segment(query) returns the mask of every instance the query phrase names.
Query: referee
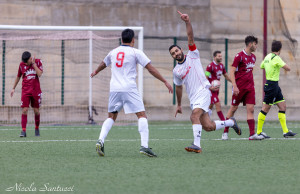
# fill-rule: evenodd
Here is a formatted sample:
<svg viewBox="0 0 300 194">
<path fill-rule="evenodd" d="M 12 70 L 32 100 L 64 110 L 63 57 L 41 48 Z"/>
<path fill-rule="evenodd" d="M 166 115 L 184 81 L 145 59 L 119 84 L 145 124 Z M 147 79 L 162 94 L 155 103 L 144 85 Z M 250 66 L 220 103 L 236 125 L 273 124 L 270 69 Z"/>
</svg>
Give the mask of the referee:
<svg viewBox="0 0 300 194">
<path fill-rule="evenodd" d="M 263 125 L 267 114 L 269 111 L 272 105 L 276 104 L 278 106 L 279 110 L 278 114 L 278 118 L 282 127 L 283 135 L 286 138 L 293 137 L 297 134 L 288 130 L 286 123 L 286 117 L 285 113 L 286 109 L 286 104 L 280 88 L 278 84 L 280 71 L 280 67 L 287 71 L 290 71 L 290 67 L 279 57 L 282 46 L 282 42 L 274 40 L 272 43 L 272 52 L 266 56 L 261 64 L 260 68 L 265 69 L 266 77 L 266 83 L 264 86 L 265 97 L 264 97 L 262 109 L 258 115 L 257 134 L 266 138 L 270 138 L 266 133 L 262 132 Z"/>
</svg>

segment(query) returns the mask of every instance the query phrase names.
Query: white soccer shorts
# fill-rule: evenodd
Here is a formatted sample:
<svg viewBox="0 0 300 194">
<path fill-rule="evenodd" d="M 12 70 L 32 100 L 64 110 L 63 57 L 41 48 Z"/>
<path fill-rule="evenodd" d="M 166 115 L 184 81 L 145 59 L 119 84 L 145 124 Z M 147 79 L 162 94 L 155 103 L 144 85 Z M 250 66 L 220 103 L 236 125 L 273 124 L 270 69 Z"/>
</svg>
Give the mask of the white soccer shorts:
<svg viewBox="0 0 300 194">
<path fill-rule="evenodd" d="M 125 114 L 136 113 L 140 112 L 145 111 L 144 105 L 141 97 L 137 91 L 135 92 L 110 92 L 108 108 L 108 112 L 120 112 L 124 106 L 124 110 Z"/>
<path fill-rule="evenodd" d="M 205 110 L 203 111 L 208 112 L 210 104 L 211 104 L 211 93 L 209 89 L 205 88 L 203 88 L 197 95 L 195 99 L 196 99 L 190 106 L 193 111 L 195 108 L 199 108 Z"/>
</svg>

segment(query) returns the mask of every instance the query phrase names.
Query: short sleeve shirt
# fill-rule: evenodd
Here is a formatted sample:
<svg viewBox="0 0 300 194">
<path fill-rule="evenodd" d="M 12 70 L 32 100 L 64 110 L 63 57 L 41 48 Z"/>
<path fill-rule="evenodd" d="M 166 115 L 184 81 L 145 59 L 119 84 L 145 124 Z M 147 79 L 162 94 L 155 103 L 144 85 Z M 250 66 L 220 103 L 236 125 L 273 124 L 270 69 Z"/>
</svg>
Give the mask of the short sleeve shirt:
<svg viewBox="0 0 300 194">
<path fill-rule="evenodd" d="M 261 69 L 265 69 L 266 76 L 266 80 L 275 81 L 279 81 L 280 72 L 280 68 L 282 68 L 286 63 L 277 55 L 273 53 L 269 53 L 264 59 L 261 64 L 260 67 Z"/>
<path fill-rule="evenodd" d="M 209 73 L 208 78 L 208 79 L 210 83 L 214 80 L 220 80 L 221 76 L 225 74 L 226 74 L 225 66 L 221 63 L 218 64 L 214 61 L 208 65 L 206 69 L 207 70 L 205 71 Z"/>
</svg>

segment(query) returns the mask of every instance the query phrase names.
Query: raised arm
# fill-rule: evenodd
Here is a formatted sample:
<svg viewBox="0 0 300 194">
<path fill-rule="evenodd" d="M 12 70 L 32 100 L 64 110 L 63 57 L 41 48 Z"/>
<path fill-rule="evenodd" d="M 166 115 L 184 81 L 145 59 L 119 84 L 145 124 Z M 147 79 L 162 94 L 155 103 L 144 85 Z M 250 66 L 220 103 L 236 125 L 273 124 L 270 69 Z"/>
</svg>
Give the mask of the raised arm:
<svg viewBox="0 0 300 194">
<path fill-rule="evenodd" d="M 177 11 L 180 15 L 182 20 L 186 23 L 186 28 L 188 40 L 188 45 L 191 46 L 195 44 L 194 42 L 194 38 L 192 26 L 188 15 L 187 14 L 183 14 L 179 11 Z"/>
<path fill-rule="evenodd" d="M 149 63 L 145 66 L 145 67 L 151 75 L 152 75 L 159 80 L 163 82 L 168 89 L 169 91 L 169 93 L 173 93 L 173 89 L 171 85 L 166 81 L 156 68 Z"/>
</svg>

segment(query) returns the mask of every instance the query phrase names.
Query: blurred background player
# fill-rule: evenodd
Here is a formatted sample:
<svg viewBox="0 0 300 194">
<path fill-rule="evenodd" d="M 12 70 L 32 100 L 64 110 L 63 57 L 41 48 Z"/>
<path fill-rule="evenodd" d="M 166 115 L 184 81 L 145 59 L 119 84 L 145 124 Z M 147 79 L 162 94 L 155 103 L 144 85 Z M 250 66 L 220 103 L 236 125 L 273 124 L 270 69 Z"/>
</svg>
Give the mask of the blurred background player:
<svg viewBox="0 0 300 194">
<path fill-rule="evenodd" d="M 284 138 L 293 137 L 297 134 L 288 130 L 286 123 L 286 114 L 285 116 L 286 108 L 286 104 L 280 88 L 278 82 L 279 82 L 280 68 L 282 68 L 287 71 L 290 71 L 290 67 L 279 57 L 282 46 L 282 42 L 274 40 L 272 43 L 272 52 L 266 56 L 261 64 L 261 69 L 265 69 L 266 79 L 266 83 L 264 86 L 264 90 L 265 94 L 263 102 L 262 109 L 258 115 L 257 134 L 266 138 L 270 138 L 266 133 L 262 132 L 263 125 L 267 114 L 269 111 L 272 105 L 276 104 L 278 106 L 279 110 L 278 114 L 278 118 L 282 127 L 283 133 Z"/>
<path fill-rule="evenodd" d="M 174 93 L 172 87 L 151 64 L 150 59 L 140 50 L 133 48 L 134 44 L 134 31 L 130 29 L 125 29 L 122 33 L 122 45 L 110 51 L 98 67 L 91 75 L 92 78 L 108 66 L 111 65 L 111 72 L 112 72 L 110 84 L 110 93 L 108 107 L 108 117 L 103 123 L 99 138 L 96 144 L 96 149 L 99 155 L 100 156 L 104 156 L 104 142 L 107 135 L 117 118 L 119 111 L 124 107 L 125 114 L 134 113 L 138 116 L 138 128 L 141 138 L 141 144 L 140 153 L 152 157 L 158 156 L 148 147 L 149 134 L 148 123 L 143 101 L 137 89 L 136 80 L 137 70 L 137 64 L 139 64 L 147 69 L 151 75 L 163 82 L 168 89 L 170 93 Z"/>
<path fill-rule="evenodd" d="M 207 114 L 210 102 L 211 93 L 209 89 L 211 86 L 204 73 L 200 59 L 200 55 L 198 50 L 195 45 L 193 31 L 189 16 L 178 11 L 180 15 L 182 20 L 186 23 L 186 28 L 188 39 L 188 43 L 189 51 L 187 55 L 184 55 L 182 50 L 179 46 L 175 45 L 171 45 L 169 49 L 170 54 L 174 59 L 178 61 L 177 65 L 174 67 L 173 72 L 174 77 L 173 81 L 176 86 L 177 106 L 175 116 L 176 117 L 177 113 L 182 113 L 181 103 L 182 95 L 182 85 L 185 84 L 186 90 L 189 96 L 190 104 L 192 111 L 190 118 L 193 126 L 194 141 L 191 146 L 185 148 L 186 151 L 191 152 L 201 153 L 202 149 L 200 144 L 201 138 L 202 128 L 207 131 L 213 131 L 217 130 L 222 129 L 227 126 L 233 128 L 237 133 L 241 133 L 239 128 L 234 118 L 224 121 L 211 121 L 209 115 Z"/>
<path fill-rule="evenodd" d="M 216 80 L 220 81 L 222 75 L 224 75 L 225 79 L 231 82 L 231 81 L 225 69 L 225 66 L 221 63 L 222 61 L 222 56 L 221 51 L 215 51 L 213 54 L 213 62 L 207 66 L 205 74 L 210 83 L 212 83 L 212 81 Z M 214 105 L 216 109 L 218 117 L 223 121 L 225 120 L 225 118 L 222 112 L 221 108 L 221 104 L 218 97 L 219 93 L 219 87 L 217 87 L 211 86 L 210 89 L 212 94 L 211 97 L 211 103 L 209 107 L 209 111 L 208 113 L 210 117 L 212 113 L 212 109 Z"/>
<path fill-rule="evenodd" d="M 35 117 L 35 136 L 40 136 L 39 128 L 40 120 L 40 114 L 39 110 L 41 103 L 42 96 L 42 92 L 40 86 L 39 77 L 43 74 L 43 70 L 42 63 L 40 59 L 36 59 L 33 57 L 31 57 L 31 52 L 25 51 L 22 55 L 22 61 L 19 66 L 18 73 L 14 83 L 13 88 L 11 92 L 11 97 L 13 97 L 16 87 L 19 82 L 21 76 L 23 80 L 22 83 L 21 104 L 22 110 L 21 123 L 22 129 L 20 137 L 26 137 L 27 116 L 30 103 L 33 108 Z"/>
<path fill-rule="evenodd" d="M 226 119 L 232 117 L 238 108 L 239 104 L 242 103 L 246 106 L 247 114 L 247 121 L 249 128 L 249 140 L 261 140 L 265 138 L 262 136 L 258 136 L 255 132 L 254 108 L 255 102 L 255 91 L 253 75 L 253 68 L 255 65 L 256 60 L 256 56 L 252 53 L 256 51 L 258 41 L 256 37 L 252 36 L 247 36 L 245 39 L 246 48 L 235 56 L 233 63 L 230 69 L 230 77 L 232 84 L 233 95 L 232 96 L 232 103 L 230 108 L 228 111 Z M 225 128 L 224 132 L 222 136 L 223 141 L 228 139 L 228 128 Z"/>
</svg>

